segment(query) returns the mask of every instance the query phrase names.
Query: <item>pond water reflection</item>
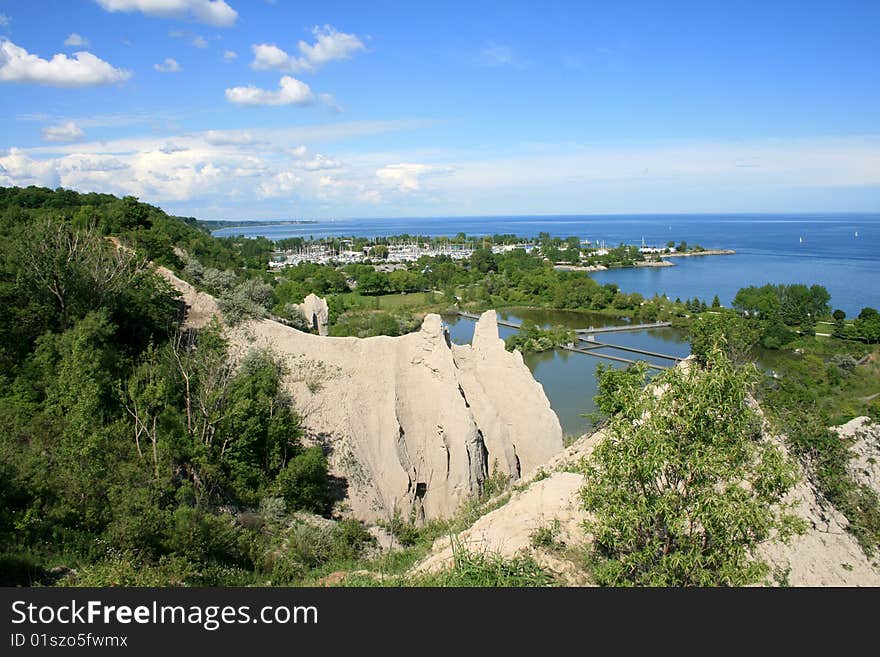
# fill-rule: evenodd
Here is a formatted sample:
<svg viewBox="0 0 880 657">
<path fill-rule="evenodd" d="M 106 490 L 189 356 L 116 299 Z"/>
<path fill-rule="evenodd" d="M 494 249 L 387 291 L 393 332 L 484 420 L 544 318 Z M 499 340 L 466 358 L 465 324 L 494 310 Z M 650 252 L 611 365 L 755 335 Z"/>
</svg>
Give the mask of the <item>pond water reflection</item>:
<svg viewBox="0 0 880 657">
<path fill-rule="evenodd" d="M 597 392 L 595 372 L 600 363 L 617 367 L 626 367 L 624 363 L 559 349 L 524 356 L 524 361 L 537 381 L 541 383 L 553 409 L 558 416 L 565 435 L 579 435 L 590 429 L 590 420 L 583 415 L 596 411 L 593 398 Z M 596 339 L 604 343 L 646 350 L 682 358 L 691 353 L 684 333 L 672 327 L 596 335 Z M 564 326 L 568 328 L 580 328 L 625 325 L 628 321 L 594 313 L 585 312 L 530 309 L 518 309 L 514 312 L 498 311 L 499 319 L 517 323 L 528 320 L 543 326 Z M 468 344 L 472 340 L 475 321 L 457 316 L 443 316 L 455 344 Z M 600 352 L 628 359 L 641 359 L 668 366 L 671 361 L 604 347 Z M 514 328 L 499 326 L 499 334 L 502 339 L 515 332 Z"/>
</svg>

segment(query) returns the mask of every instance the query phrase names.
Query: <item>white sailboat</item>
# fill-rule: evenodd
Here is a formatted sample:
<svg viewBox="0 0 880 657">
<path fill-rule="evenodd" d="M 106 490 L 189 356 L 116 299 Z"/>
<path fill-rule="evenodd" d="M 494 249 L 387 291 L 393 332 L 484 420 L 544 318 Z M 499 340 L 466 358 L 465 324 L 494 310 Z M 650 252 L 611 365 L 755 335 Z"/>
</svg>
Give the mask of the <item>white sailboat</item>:
<svg viewBox="0 0 880 657">
<path fill-rule="evenodd" d="M 803 237 L 799 237 L 799 243 L 803 243 Z"/>
</svg>

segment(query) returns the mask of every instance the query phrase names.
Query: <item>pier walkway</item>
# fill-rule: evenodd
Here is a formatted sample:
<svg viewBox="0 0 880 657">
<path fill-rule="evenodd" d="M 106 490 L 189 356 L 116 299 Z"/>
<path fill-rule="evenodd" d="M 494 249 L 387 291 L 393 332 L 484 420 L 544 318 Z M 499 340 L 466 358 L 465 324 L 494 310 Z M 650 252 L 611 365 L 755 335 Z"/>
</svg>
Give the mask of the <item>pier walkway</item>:
<svg viewBox="0 0 880 657">
<path fill-rule="evenodd" d="M 671 322 L 655 322 L 642 324 L 601 327 L 598 328 L 572 329 L 580 335 L 616 332 L 646 330 L 646 329 L 670 327 Z M 521 324 L 499 319 L 496 320 L 498 325 L 517 329 L 521 329 Z M 458 315 L 462 317 L 474 320 L 479 320 L 480 314 L 466 312 L 462 311 L 458 311 Z"/>
<path fill-rule="evenodd" d="M 662 328 L 671 326 L 671 322 L 656 322 L 633 325 L 628 325 L 594 328 L 580 329 L 576 329 L 576 332 L 581 335 L 592 334 L 631 331 L 643 330 L 655 328 Z"/>
<path fill-rule="evenodd" d="M 595 347 L 591 349 L 587 349 L 573 346 L 563 346 L 559 348 L 564 350 L 582 354 L 619 362 L 630 364 L 634 364 L 640 361 L 611 355 L 599 351 L 600 347 Z M 649 368 L 660 370 L 668 369 L 668 366 L 656 364 L 643 360 Z M 606 347 L 614 347 L 614 345 L 603 345 Z"/>
<path fill-rule="evenodd" d="M 641 349 L 632 347 L 613 344 L 594 341 L 579 337 L 579 341 L 583 342 L 590 345 L 595 345 L 595 348 L 609 348 L 655 357 L 679 362 L 684 360 L 684 358 Z"/>
<path fill-rule="evenodd" d="M 613 349 L 672 361 L 674 363 L 681 362 L 684 358 L 631 347 L 599 342 L 584 336 L 591 336 L 598 333 L 609 333 L 667 327 L 671 326 L 671 322 L 656 322 L 644 324 L 582 329 L 575 329 L 579 341 L 583 346 L 573 345 L 559 347 L 565 350 L 624 363 L 633 364 L 638 361 L 608 354 L 599 350 L 608 349 Z M 517 330 L 522 328 L 521 324 L 498 318 L 496 324 Z M 473 313 L 458 311 L 458 316 L 473 320 L 479 320 L 480 315 Z M 668 366 L 647 362 L 649 367 L 655 369 L 667 369 Z"/>
</svg>

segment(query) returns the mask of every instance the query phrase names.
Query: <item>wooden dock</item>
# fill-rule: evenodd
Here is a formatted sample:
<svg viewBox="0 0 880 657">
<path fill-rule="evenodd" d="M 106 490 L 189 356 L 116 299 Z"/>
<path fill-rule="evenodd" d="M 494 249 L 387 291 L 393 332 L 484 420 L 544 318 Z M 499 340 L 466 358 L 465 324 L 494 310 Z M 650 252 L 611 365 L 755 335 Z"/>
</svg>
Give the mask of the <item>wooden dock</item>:
<svg viewBox="0 0 880 657">
<path fill-rule="evenodd" d="M 663 328 L 671 326 L 671 322 L 656 322 L 633 325 L 626 325 L 607 327 L 580 329 L 574 329 L 580 335 L 607 333 L 644 330 L 656 328 Z"/>
<path fill-rule="evenodd" d="M 579 341 L 583 342 L 590 345 L 595 345 L 595 348 L 610 348 L 633 353 L 679 362 L 685 359 L 683 358 L 632 347 L 613 344 L 594 341 L 579 337 Z"/>
<path fill-rule="evenodd" d="M 596 328 L 572 329 L 580 335 L 616 332 L 645 330 L 648 329 L 671 327 L 671 322 L 656 322 L 634 325 L 627 325 L 603 327 Z M 522 324 L 500 319 L 497 319 L 497 324 L 511 328 L 520 329 Z M 479 320 L 480 316 L 479 314 L 460 311 L 457 314 L 462 317 L 474 320 Z"/>
<path fill-rule="evenodd" d="M 563 350 L 569 351 L 629 364 L 634 364 L 639 361 L 605 353 L 600 350 L 604 349 L 614 349 L 672 361 L 676 363 L 685 359 L 679 357 L 626 346 L 618 345 L 591 340 L 584 336 L 600 333 L 609 333 L 642 330 L 654 328 L 662 328 L 671 326 L 671 322 L 657 322 L 644 324 L 582 329 L 575 329 L 579 342 L 590 347 L 576 345 L 559 347 Z M 522 328 L 521 324 L 497 318 L 497 325 L 519 330 Z M 456 313 L 461 317 L 478 321 L 481 315 L 460 311 Z M 650 368 L 661 370 L 668 369 L 668 366 L 656 364 L 645 361 Z"/>
<path fill-rule="evenodd" d="M 635 364 L 638 362 L 645 362 L 649 368 L 660 370 L 668 369 L 668 366 L 660 365 L 645 361 L 639 361 L 611 355 L 599 352 L 598 347 L 593 349 L 585 349 L 580 347 L 566 346 L 559 347 L 564 350 L 614 361 L 629 364 Z"/>
</svg>

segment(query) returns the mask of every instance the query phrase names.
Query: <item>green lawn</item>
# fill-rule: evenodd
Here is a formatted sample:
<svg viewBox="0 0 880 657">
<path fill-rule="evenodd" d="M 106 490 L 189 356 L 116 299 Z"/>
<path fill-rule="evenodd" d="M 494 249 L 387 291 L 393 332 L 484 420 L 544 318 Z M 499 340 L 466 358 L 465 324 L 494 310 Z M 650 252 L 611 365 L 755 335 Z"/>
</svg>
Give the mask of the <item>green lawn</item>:
<svg viewBox="0 0 880 657">
<path fill-rule="evenodd" d="M 417 309 L 444 303 L 447 299 L 442 293 L 432 292 L 421 292 L 401 294 L 392 294 L 377 296 L 360 295 L 357 291 L 337 295 L 345 300 L 346 307 L 355 308 L 386 310 L 394 310 L 402 308 Z"/>
</svg>

